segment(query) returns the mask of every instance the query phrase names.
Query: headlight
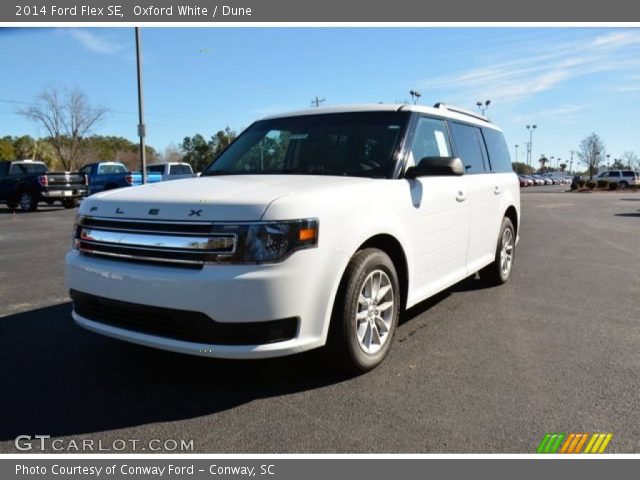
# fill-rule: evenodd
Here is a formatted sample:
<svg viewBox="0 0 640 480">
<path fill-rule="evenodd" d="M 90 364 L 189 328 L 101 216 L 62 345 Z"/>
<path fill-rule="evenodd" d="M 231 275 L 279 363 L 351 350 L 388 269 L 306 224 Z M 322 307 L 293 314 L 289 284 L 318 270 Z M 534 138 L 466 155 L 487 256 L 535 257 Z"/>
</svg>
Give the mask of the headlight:
<svg viewBox="0 0 640 480">
<path fill-rule="evenodd" d="M 269 263 L 281 261 L 294 251 L 317 246 L 318 240 L 318 219 L 305 219 L 303 220 L 265 222 L 250 224 L 227 225 L 214 224 L 214 233 L 235 233 L 237 237 L 237 245 L 234 253 L 225 258 L 219 256 L 217 260 L 222 263 Z"/>
</svg>

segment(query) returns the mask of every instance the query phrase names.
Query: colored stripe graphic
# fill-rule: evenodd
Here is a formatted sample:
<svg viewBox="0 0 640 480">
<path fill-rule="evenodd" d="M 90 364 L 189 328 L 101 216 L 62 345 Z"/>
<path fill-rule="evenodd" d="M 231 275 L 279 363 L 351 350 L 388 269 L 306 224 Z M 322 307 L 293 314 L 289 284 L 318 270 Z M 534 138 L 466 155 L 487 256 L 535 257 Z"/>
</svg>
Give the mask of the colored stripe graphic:
<svg viewBox="0 0 640 480">
<path fill-rule="evenodd" d="M 551 454 L 555 453 L 568 454 L 588 453 L 595 454 L 599 454 L 604 453 L 613 436 L 613 433 L 595 433 L 591 434 L 587 433 L 547 433 L 543 438 L 536 450 L 537 453 Z M 586 442 L 586 449 L 582 450 Z"/>
<path fill-rule="evenodd" d="M 537 449 L 537 453 L 555 453 L 559 447 L 562 441 L 566 435 L 565 433 L 547 433 L 543 439 L 540 443 Z"/>
</svg>

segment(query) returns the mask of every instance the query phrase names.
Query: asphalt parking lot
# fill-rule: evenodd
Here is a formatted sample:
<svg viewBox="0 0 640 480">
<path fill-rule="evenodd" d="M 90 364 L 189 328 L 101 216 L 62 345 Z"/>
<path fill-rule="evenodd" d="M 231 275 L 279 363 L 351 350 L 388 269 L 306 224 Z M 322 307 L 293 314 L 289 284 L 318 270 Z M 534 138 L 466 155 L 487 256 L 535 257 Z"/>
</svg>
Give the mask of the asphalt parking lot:
<svg viewBox="0 0 640 480">
<path fill-rule="evenodd" d="M 110 445 L 116 439 L 193 439 L 194 451 L 216 453 L 446 453 L 532 453 L 546 432 L 614 432 L 608 451 L 640 453 L 640 192 L 562 193 L 566 186 L 523 188 L 521 236 L 511 281 L 503 287 L 487 289 L 472 277 L 405 314 L 389 357 L 379 369 L 354 379 L 330 370 L 318 352 L 268 361 L 225 361 L 184 356 L 131 345 L 84 331 L 73 324 L 63 280 L 64 254 L 69 245 L 74 211 L 45 206 L 35 213 L 14 215 L 0 206 L 0 453 L 15 452 L 14 437 L 24 434 L 99 440 Z"/>
</svg>

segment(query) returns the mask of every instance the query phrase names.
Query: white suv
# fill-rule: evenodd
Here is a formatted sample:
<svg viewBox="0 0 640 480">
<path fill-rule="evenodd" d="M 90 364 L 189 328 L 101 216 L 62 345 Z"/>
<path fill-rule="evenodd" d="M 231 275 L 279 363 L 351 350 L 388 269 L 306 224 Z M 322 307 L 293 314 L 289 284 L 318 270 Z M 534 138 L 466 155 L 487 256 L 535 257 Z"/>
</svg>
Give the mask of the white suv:
<svg viewBox="0 0 640 480">
<path fill-rule="evenodd" d="M 512 270 L 520 218 L 519 185 L 502 132 L 484 117 L 439 103 L 433 108 L 410 105 L 379 105 L 316 109 L 269 117 L 251 125 L 199 177 L 106 192 L 87 198 L 81 205 L 75 228 L 73 246 L 67 257 L 67 284 L 74 304 L 73 318 L 80 325 L 95 332 L 144 345 L 196 355 L 231 358 L 263 358 L 297 353 L 326 345 L 347 369 L 362 372 L 377 366 L 388 353 L 401 312 L 479 271 L 483 279 L 492 284 L 506 283 Z"/>
<path fill-rule="evenodd" d="M 628 187 L 631 185 L 640 185 L 640 180 L 638 174 L 632 170 L 609 170 L 599 174 L 594 180 L 605 180 L 611 183 L 617 183 L 619 187 L 623 189 Z"/>
</svg>

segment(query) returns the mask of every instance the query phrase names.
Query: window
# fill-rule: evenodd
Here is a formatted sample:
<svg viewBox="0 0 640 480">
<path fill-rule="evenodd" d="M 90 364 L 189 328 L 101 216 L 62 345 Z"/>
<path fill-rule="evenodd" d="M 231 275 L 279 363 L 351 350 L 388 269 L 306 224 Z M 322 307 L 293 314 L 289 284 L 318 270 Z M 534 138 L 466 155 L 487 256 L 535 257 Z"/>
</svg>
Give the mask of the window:
<svg viewBox="0 0 640 480">
<path fill-rule="evenodd" d="M 618 171 L 610 171 L 609 174 L 610 179 L 612 177 L 620 178 L 620 172 Z"/>
<path fill-rule="evenodd" d="M 636 174 L 632 171 L 623 171 L 622 173 L 624 177 L 634 177 L 635 175 Z"/>
<path fill-rule="evenodd" d="M 514 171 L 513 169 L 509 152 L 506 142 L 502 133 L 496 130 L 488 128 L 483 128 L 482 130 L 489 156 L 489 160 L 491 171 L 501 173 Z"/>
<path fill-rule="evenodd" d="M 359 176 L 375 178 L 390 178 L 393 174 L 399 141 L 403 134 L 409 116 L 407 112 L 383 112 L 325 114 L 271 119 L 257 122 L 250 127 L 224 151 L 217 158 L 205 171 L 202 176 L 226 174 L 293 174 Z"/>
<path fill-rule="evenodd" d="M 465 172 L 470 174 L 479 173 L 483 173 L 486 171 L 484 162 L 485 154 L 485 150 L 484 141 L 481 133 L 480 128 L 473 126 L 452 122 L 452 131 L 456 146 L 458 155 L 461 159 L 465 167 Z"/>
<path fill-rule="evenodd" d="M 176 165 L 171 165 L 170 168 L 170 174 L 173 175 L 188 175 L 193 173 L 191 168 L 190 165 L 184 164 L 180 164 Z"/>
<path fill-rule="evenodd" d="M 150 173 L 158 173 L 163 174 L 164 172 L 164 165 L 152 165 L 147 167 L 147 172 Z"/>
<path fill-rule="evenodd" d="M 426 117 L 420 117 L 417 124 L 410 151 L 413 158 L 413 165 L 418 164 L 420 160 L 426 157 L 447 157 L 451 156 L 451 147 L 446 125 L 444 121 Z"/>
<path fill-rule="evenodd" d="M 44 164 L 40 163 L 12 163 L 9 172 L 11 174 L 19 174 L 42 173 L 47 173 L 47 168 Z"/>
<path fill-rule="evenodd" d="M 121 164 L 103 164 L 99 166 L 98 173 L 100 175 L 104 174 L 108 174 L 127 173 L 127 170 L 125 166 Z"/>
</svg>

